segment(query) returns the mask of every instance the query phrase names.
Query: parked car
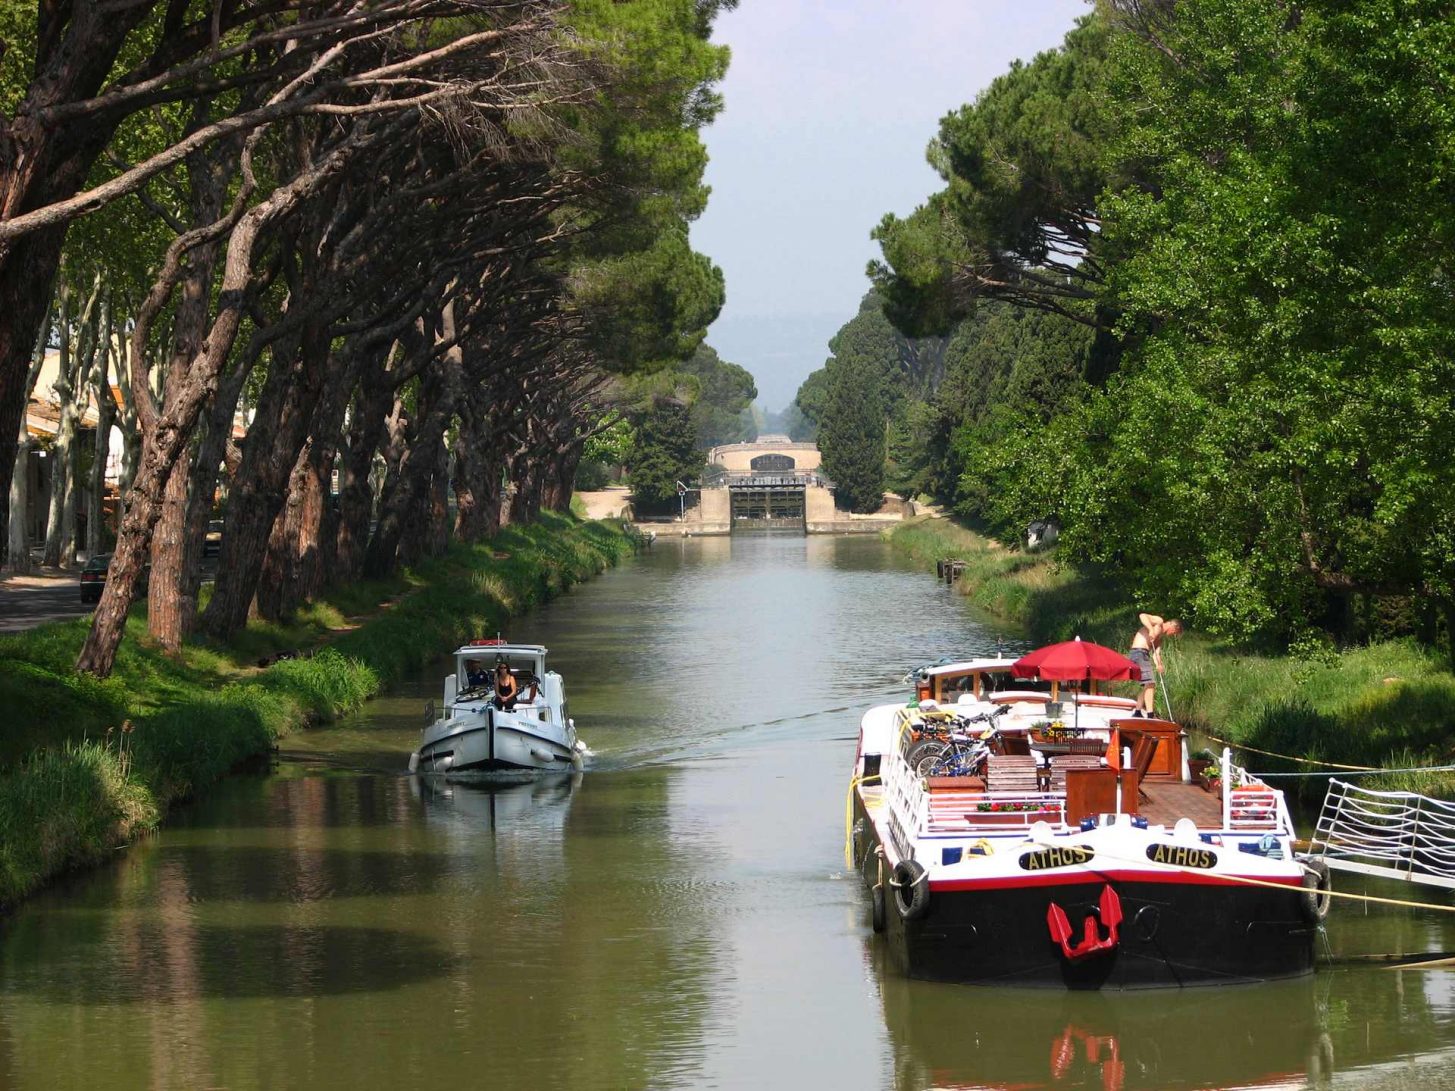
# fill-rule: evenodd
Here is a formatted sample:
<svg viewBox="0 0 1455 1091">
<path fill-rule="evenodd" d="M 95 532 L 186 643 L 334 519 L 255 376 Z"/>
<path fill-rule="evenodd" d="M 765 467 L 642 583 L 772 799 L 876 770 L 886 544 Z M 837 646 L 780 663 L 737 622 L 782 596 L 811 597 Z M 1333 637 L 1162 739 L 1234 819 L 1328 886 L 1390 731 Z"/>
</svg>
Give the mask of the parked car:
<svg viewBox="0 0 1455 1091">
<path fill-rule="evenodd" d="M 213 520 L 208 523 L 208 527 L 205 535 L 202 550 L 202 557 L 207 558 L 219 557 L 223 526 L 223 520 Z"/>
<path fill-rule="evenodd" d="M 96 603 L 100 602 L 113 554 L 105 553 L 89 558 L 80 574 L 80 600 L 84 603 Z M 138 597 L 145 597 L 149 588 L 149 563 L 143 569 L 138 588 Z"/>
</svg>

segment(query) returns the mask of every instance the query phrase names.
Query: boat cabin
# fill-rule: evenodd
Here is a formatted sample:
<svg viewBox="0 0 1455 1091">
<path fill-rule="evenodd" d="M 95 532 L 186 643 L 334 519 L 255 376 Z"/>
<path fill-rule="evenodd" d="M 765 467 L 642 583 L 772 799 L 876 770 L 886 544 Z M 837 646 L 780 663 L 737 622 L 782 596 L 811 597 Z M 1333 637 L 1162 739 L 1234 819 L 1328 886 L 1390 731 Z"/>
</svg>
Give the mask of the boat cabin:
<svg viewBox="0 0 1455 1091">
<path fill-rule="evenodd" d="M 1097 707 L 1116 710 L 1136 708 L 1136 700 L 1098 693 L 1096 680 L 1092 679 L 1084 693 L 1080 683 L 1060 683 L 1014 677 L 1010 670 L 1016 660 L 1007 658 L 988 658 L 932 666 L 920 670 L 916 676 L 916 700 L 932 700 L 941 705 L 982 703 L 1003 704 L 1069 704 L 1074 700 L 1083 707 Z M 1046 709 L 1054 716 L 1060 713 L 1055 709 Z"/>
<path fill-rule="evenodd" d="M 541 645 L 508 643 L 498 639 L 475 640 L 455 651 L 456 671 L 445 679 L 444 705 L 448 709 L 460 703 L 489 700 L 494 694 L 494 677 L 498 664 L 504 662 L 519 686 L 515 709 L 537 707 L 547 711 L 552 703 L 559 703 L 559 685 L 550 684 L 558 678 L 547 671 L 545 660 L 547 649 Z"/>
</svg>

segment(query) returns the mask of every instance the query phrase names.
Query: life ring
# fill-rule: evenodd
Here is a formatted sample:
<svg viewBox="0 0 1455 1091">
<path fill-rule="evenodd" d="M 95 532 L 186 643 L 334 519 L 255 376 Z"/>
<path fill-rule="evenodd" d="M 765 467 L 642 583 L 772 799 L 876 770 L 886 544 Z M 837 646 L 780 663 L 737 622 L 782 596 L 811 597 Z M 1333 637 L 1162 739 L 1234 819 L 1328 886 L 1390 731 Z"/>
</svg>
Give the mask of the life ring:
<svg viewBox="0 0 1455 1091">
<path fill-rule="evenodd" d="M 886 925 L 886 908 L 884 886 L 877 884 L 871 888 L 871 925 L 874 933 L 884 933 Z"/>
<path fill-rule="evenodd" d="M 1322 859 L 1305 859 L 1301 861 L 1304 868 L 1300 898 L 1300 908 L 1307 921 L 1312 924 L 1320 924 L 1327 918 L 1332 900 L 1330 869 Z"/>
<path fill-rule="evenodd" d="M 930 894 L 927 874 L 923 866 L 913 860 L 903 860 L 894 866 L 888 883 L 895 893 L 895 903 L 903 920 L 912 920 L 922 916 L 928 908 Z"/>
</svg>

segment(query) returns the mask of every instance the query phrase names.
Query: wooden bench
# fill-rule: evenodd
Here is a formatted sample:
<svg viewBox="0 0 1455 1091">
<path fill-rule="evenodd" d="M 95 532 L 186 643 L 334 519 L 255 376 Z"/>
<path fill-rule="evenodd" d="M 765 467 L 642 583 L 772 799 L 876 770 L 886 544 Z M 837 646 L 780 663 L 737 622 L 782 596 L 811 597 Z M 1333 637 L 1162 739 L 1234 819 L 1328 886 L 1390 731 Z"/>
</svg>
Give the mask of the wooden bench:
<svg viewBox="0 0 1455 1091">
<path fill-rule="evenodd" d="M 1034 756 L 1004 755 L 992 755 L 986 758 L 986 783 L 989 791 L 1022 794 L 1034 794 L 1040 791 L 1037 761 Z"/>
<path fill-rule="evenodd" d="M 1086 754 L 1053 755 L 1050 759 L 1050 787 L 1053 792 L 1066 792 L 1067 772 L 1076 769 L 1098 769 L 1102 767 L 1101 756 Z"/>
</svg>

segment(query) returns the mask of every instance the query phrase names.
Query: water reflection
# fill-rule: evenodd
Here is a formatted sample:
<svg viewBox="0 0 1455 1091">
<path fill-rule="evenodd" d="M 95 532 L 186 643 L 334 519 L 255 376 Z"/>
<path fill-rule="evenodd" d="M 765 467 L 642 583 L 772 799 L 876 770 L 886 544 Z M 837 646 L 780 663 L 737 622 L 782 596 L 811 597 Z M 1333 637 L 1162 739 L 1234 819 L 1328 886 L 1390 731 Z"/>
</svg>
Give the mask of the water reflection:
<svg viewBox="0 0 1455 1091">
<path fill-rule="evenodd" d="M 294 737 L 273 776 L 233 780 L 110 868 L 84 875 L 21 908 L 0 933 L 0 1087 L 36 1091 L 60 1088 L 405 1088 L 456 1084 L 497 1088 L 898 1087 L 1220 1087 L 1263 1084 L 1342 1087 L 1455 1086 L 1455 974 L 1359 970 L 1253 989 L 1114 997 L 1006 992 L 909 982 L 878 966 L 861 884 L 842 867 L 844 793 L 859 706 L 895 691 L 906 668 L 944 655 L 989 652 L 998 637 L 955 595 L 869 538 L 660 541 L 652 553 L 516 622 L 508 636 L 545 643 L 567 682 L 574 717 L 599 757 L 585 776 L 503 786 L 427 783 L 403 775 L 425 700 L 438 696 L 443 663 L 344 722 Z M 1330 925 L 1334 952 L 1455 949 L 1455 928 L 1446 915 L 1338 908 Z"/>
<path fill-rule="evenodd" d="M 1365 1088 L 1404 1087 L 1413 1062 L 1423 1067 L 1423 1086 L 1455 1086 L 1455 1054 L 1449 1047 L 1455 1022 L 1448 976 L 1437 972 L 1323 971 L 1313 978 L 1254 986 L 1122 994 L 1074 993 L 976 988 L 907 980 L 883 964 L 877 947 L 865 952 L 874 966 L 894 1056 L 894 1087 L 903 1089 L 944 1088 L 1099 1087 L 1109 1091 L 1142 1089 L 1359 1086 Z"/>
<path fill-rule="evenodd" d="M 425 937 L 387 929 L 341 926 L 234 925 L 189 924 L 165 920 L 140 920 L 94 932 L 90 942 L 77 944 L 71 935 L 72 956 L 59 966 L 19 951 L 45 951 L 47 938 L 42 929 L 27 929 L 11 946 L 15 953 L 5 964 L 6 991 L 37 994 L 52 1002 L 68 1004 L 131 1004 L 144 1001 L 172 1005 L 205 998 L 303 997 L 394 989 L 440 975 L 445 962 L 445 950 Z"/>
</svg>

